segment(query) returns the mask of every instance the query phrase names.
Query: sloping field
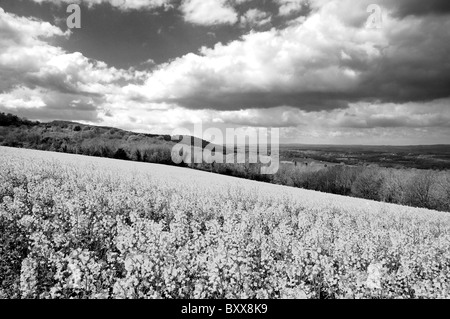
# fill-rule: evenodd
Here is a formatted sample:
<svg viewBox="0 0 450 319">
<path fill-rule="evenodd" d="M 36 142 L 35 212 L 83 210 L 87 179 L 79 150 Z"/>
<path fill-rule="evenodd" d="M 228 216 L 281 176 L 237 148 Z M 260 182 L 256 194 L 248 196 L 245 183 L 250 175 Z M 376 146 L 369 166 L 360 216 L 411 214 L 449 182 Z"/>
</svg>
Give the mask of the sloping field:
<svg viewBox="0 0 450 319">
<path fill-rule="evenodd" d="M 337 195 L 254 181 L 185 168 L 175 167 L 155 164 L 134 162 L 59 153 L 0 147 L 1 160 L 12 161 L 17 157 L 27 160 L 31 159 L 36 163 L 49 161 L 82 169 L 86 168 L 91 169 L 94 165 L 96 169 L 103 169 L 108 173 L 119 176 L 132 176 L 138 178 L 158 181 L 168 186 L 179 188 L 196 189 L 200 192 L 209 192 L 213 197 L 216 192 L 222 193 L 231 190 L 237 190 L 248 193 L 261 198 L 286 198 L 297 202 L 306 207 L 318 209 L 322 208 L 337 207 L 344 209 L 356 209 L 362 212 L 370 212 L 379 211 L 401 213 L 412 213 L 439 216 L 450 219 L 450 214 L 436 212 L 424 209 L 402 206 Z"/>
<path fill-rule="evenodd" d="M 182 168 L 20 149 L 0 148 L 0 245 L 2 253 L 0 261 L 0 297 L 17 298 L 309 298 L 445 298 L 450 296 L 450 214 L 321 193 L 241 179 Z"/>
<path fill-rule="evenodd" d="M 96 171 L 100 169 L 106 172 L 120 176 L 132 176 L 138 178 L 159 181 L 165 185 L 181 189 L 185 188 L 190 189 L 194 188 L 201 192 L 208 192 L 212 196 L 232 190 L 237 190 L 249 193 L 260 198 L 286 198 L 297 202 L 306 207 L 318 209 L 322 208 L 337 207 L 344 209 L 356 209 L 363 212 L 370 212 L 379 211 L 401 213 L 414 213 L 424 215 L 440 216 L 450 219 L 450 215 L 446 213 L 441 213 L 419 208 L 414 208 L 342 196 L 273 184 L 259 182 L 184 168 L 154 164 L 125 161 L 68 154 L 0 147 L 2 160 L 12 161 L 17 157 L 27 160 L 32 159 L 37 163 L 41 161 L 49 161 L 82 169 L 95 167 Z"/>
</svg>

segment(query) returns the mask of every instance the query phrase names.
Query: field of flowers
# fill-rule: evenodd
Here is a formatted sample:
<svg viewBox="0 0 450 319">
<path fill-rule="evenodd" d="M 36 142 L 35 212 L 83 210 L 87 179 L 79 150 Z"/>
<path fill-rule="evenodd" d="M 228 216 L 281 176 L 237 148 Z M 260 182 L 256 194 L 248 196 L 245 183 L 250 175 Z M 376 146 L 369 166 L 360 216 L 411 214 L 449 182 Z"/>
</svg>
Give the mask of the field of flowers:
<svg viewBox="0 0 450 319">
<path fill-rule="evenodd" d="M 0 298 L 450 298 L 450 214 L 361 200 L 239 179 L 181 168 L 18 149 L 0 148 Z"/>
</svg>

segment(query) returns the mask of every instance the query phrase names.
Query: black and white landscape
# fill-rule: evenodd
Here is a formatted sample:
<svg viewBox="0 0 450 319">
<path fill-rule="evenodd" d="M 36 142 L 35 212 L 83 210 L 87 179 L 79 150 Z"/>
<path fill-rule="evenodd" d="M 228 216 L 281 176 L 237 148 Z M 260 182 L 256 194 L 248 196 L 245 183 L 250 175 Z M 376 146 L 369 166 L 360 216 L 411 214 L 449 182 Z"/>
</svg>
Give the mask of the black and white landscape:
<svg viewBox="0 0 450 319">
<path fill-rule="evenodd" d="M 0 0 L 0 299 L 8 299 L 330 299 L 450 298 L 450 1 L 437 0 L 127 0 Z M 212 311 L 185 305 L 178 313 Z"/>
</svg>

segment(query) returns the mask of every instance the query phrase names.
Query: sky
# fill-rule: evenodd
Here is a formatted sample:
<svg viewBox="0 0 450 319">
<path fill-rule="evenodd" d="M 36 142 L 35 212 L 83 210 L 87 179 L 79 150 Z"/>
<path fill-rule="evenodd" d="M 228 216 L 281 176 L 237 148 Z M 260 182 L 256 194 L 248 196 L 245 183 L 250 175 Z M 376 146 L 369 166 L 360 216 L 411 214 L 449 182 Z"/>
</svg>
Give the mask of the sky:
<svg viewBox="0 0 450 319">
<path fill-rule="evenodd" d="M 111 126 L 133 131 L 160 134 L 172 134 L 176 128 L 189 128 L 201 122 L 204 128 L 241 128 L 249 132 L 262 128 L 280 128 L 281 143 L 395 145 L 450 144 L 450 0 L 131 0 L 0 0 L 0 111 L 14 113 L 29 119 L 42 121 L 67 120 L 96 125 Z M 81 6 L 81 29 L 68 29 L 67 24 L 67 6 L 74 3 Z M 380 18 L 367 10 L 370 4 L 376 4 Z"/>
</svg>

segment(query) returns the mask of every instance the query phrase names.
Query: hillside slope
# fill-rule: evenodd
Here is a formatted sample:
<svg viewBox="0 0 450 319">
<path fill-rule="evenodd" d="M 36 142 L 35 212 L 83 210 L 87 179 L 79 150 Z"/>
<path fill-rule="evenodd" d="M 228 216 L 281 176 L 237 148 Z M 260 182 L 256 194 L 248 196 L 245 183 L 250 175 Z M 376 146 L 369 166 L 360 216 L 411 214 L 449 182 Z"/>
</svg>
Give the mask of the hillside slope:
<svg viewBox="0 0 450 319">
<path fill-rule="evenodd" d="M 0 148 L 0 298 L 124 298 L 217 299 L 338 298 L 450 298 L 450 214 L 380 203 L 249 181 L 182 168 L 20 149 Z"/>
<path fill-rule="evenodd" d="M 432 214 L 450 218 L 450 214 L 420 208 L 416 208 L 349 197 L 278 185 L 243 179 L 186 168 L 147 163 L 142 163 L 103 158 L 98 158 L 86 156 L 42 151 L 18 149 L 6 147 L 0 147 L 1 158 L 5 160 L 10 156 L 19 156 L 25 158 L 31 158 L 35 161 L 51 160 L 80 168 L 96 166 L 120 176 L 128 175 L 133 176 L 147 177 L 152 180 L 156 180 L 176 188 L 195 188 L 201 191 L 207 192 L 212 196 L 217 192 L 226 192 L 232 189 L 255 194 L 263 198 L 284 198 L 295 201 L 305 206 L 320 209 L 334 207 L 365 212 L 382 211 L 400 213 Z"/>
<path fill-rule="evenodd" d="M 87 155 L 101 157 L 167 164 L 172 165 L 171 156 L 171 149 L 177 143 L 191 143 L 191 145 L 200 145 L 204 149 L 210 142 L 189 136 L 176 136 L 152 134 L 145 134 L 127 131 L 111 127 L 89 125 L 66 121 L 54 121 L 46 123 L 32 122 L 18 117 L 12 114 L 0 113 L 0 146 L 16 147 L 30 149 L 45 150 L 66 153 Z M 216 146 L 216 151 L 221 152 L 225 151 L 222 146 Z"/>
</svg>

